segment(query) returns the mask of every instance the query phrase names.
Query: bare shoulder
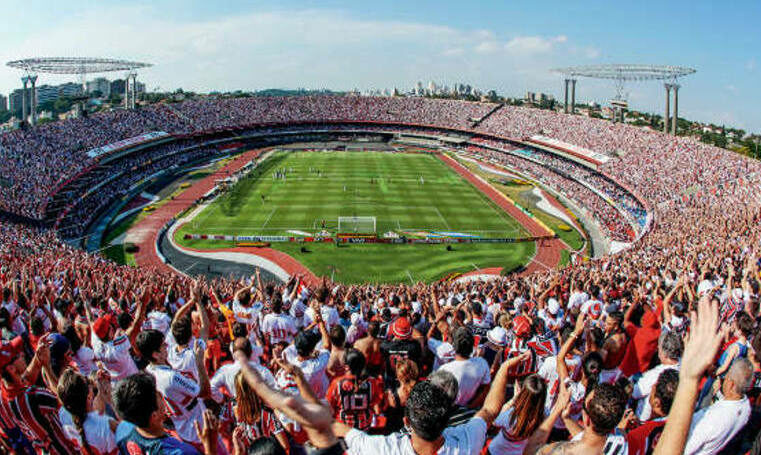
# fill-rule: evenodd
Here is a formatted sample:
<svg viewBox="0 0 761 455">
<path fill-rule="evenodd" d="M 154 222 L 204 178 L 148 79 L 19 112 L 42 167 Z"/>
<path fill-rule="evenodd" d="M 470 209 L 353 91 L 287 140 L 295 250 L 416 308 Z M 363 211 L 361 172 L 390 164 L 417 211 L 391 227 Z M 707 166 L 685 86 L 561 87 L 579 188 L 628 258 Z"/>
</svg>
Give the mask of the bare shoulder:
<svg viewBox="0 0 761 455">
<path fill-rule="evenodd" d="M 571 449 L 576 445 L 569 441 L 564 441 L 562 442 L 557 442 L 550 444 L 546 445 L 539 449 L 536 453 L 538 455 L 567 455 L 572 453 Z"/>
</svg>

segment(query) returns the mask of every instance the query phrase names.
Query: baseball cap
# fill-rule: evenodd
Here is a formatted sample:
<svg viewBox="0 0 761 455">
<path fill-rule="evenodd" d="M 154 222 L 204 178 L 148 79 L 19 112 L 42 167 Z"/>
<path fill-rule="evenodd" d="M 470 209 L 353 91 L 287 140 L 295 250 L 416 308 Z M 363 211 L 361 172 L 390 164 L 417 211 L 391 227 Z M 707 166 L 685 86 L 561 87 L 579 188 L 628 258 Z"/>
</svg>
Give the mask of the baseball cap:
<svg viewBox="0 0 761 455">
<path fill-rule="evenodd" d="M 547 309 L 550 314 L 555 315 L 558 313 L 559 309 L 560 306 L 558 301 L 554 298 L 549 298 L 547 304 Z"/>
<path fill-rule="evenodd" d="M 506 345 L 507 341 L 507 333 L 504 328 L 498 326 L 487 332 L 487 339 L 491 342 L 498 346 L 502 347 Z"/>
<path fill-rule="evenodd" d="M 23 344 L 23 339 L 19 336 L 18 336 L 9 341 L 3 341 L 0 345 L 0 369 L 4 368 L 7 365 L 14 361 L 17 356 L 22 352 Z"/>
<path fill-rule="evenodd" d="M 412 334 L 412 328 L 409 321 L 406 317 L 400 317 L 395 320 L 391 325 L 389 329 L 391 334 L 396 338 L 404 340 L 411 338 Z"/>
<path fill-rule="evenodd" d="M 108 335 L 108 331 L 110 327 L 116 324 L 115 318 L 110 313 L 100 317 L 93 323 L 93 332 L 102 340 Z"/>
</svg>

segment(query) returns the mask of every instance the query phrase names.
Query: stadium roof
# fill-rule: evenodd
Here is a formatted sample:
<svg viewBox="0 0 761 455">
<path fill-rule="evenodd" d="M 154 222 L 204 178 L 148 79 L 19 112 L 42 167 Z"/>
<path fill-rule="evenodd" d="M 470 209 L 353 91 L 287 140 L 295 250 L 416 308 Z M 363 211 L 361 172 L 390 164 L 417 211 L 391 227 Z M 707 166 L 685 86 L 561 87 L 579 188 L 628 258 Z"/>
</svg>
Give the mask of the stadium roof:
<svg viewBox="0 0 761 455">
<path fill-rule="evenodd" d="M 662 80 L 672 80 L 695 73 L 695 69 L 687 67 L 663 65 L 629 64 L 607 64 L 603 65 L 596 65 L 578 66 L 553 69 L 553 72 L 564 74 L 573 77 L 584 77 L 625 81 Z"/>
<path fill-rule="evenodd" d="M 7 66 L 30 72 L 54 74 L 82 74 L 97 73 L 117 71 L 126 71 L 153 66 L 153 64 L 116 59 L 102 58 L 62 57 L 45 57 L 43 58 L 31 58 L 7 62 Z"/>
</svg>

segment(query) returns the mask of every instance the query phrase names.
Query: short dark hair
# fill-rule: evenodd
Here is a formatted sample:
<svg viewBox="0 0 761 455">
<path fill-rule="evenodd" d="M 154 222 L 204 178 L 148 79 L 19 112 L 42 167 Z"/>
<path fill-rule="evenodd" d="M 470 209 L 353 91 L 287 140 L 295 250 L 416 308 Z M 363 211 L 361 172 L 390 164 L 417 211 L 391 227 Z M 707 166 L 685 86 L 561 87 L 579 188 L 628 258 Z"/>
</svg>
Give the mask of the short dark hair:
<svg viewBox="0 0 761 455">
<path fill-rule="evenodd" d="M 313 332 L 309 331 L 302 331 L 297 334 L 295 338 L 294 343 L 298 355 L 305 357 L 310 355 L 314 349 L 319 339 Z"/>
<path fill-rule="evenodd" d="M 189 315 L 187 315 L 175 320 L 171 327 L 171 331 L 173 336 L 175 340 L 178 345 L 185 345 L 189 343 L 192 336 L 192 323 L 191 319 Z"/>
<path fill-rule="evenodd" d="M 340 348 L 344 346 L 346 338 L 346 333 L 344 329 L 339 323 L 330 328 L 329 337 L 332 345 Z"/>
<path fill-rule="evenodd" d="M 233 352 L 240 350 L 245 354 L 246 358 L 250 358 L 253 352 L 251 344 L 249 339 L 245 337 L 236 337 L 233 342 Z"/>
<path fill-rule="evenodd" d="M 366 365 L 366 359 L 363 353 L 355 348 L 350 348 L 346 350 L 344 357 L 344 361 L 346 365 L 349 369 L 352 374 L 358 377 L 362 376 L 364 370 Z"/>
<path fill-rule="evenodd" d="M 742 312 L 737 315 L 736 323 L 737 321 L 737 326 L 745 337 L 749 337 L 752 332 L 754 327 L 754 321 L 752 317 L 748 314 L 744 312 Z"/>
<path fill-rule="evenodd" d="M 136 348 L 144 360 L 151 362 L 154 353 L 159 351 L 164 342 L 164 334 L 158 330 L 152 329 L 141 331 L 138 335 L 135 342 Z"/>
<path fill-rule="evenodd" d="M 456 353 L 457 354 L 464 357 L 469 357 L 473 350 L 474 344 L 474 338 L 472 334 L 468 328 L 464 327 L 459 327 L 455 332 L 453 336 L 453 346 Z"/>
<path fill-rule="evenodd" d="M 119 382 L 113 394 L 114 407 L 121 418 L 141 428 L 149 427 L 151 414 L 158 409 L 155 380 L 153 376 L 147 373 L 137 373 L 126 378 Z"/>
<path fill-rule="evenodd" d="M 278 294 L 274 294 L 271 300 L 271 304 L 272 312 L 275 314 L 279 314 L 282 312 L 282 308 L 283 304 L 281 296 Z"/>
<path fill-rule="evenodd" d="M 452 402 L 443 389 L 427 381 L 420 381 L 412 389 L 407 400 L 405 411 L 405 415 L 409 420 L 410 425 L 415 434 L 424 440 L 429 441 L 435 441 L 442 433 L 447 426 Z"/>
<path fill-rule="evenodd" d="M 587 380 L 587 388 L 593 387 L 598 382 L 599 376 L 603 366 L 603 360 L 601 354 L 595 350 L 584 355 L 582 359 L 582 370 Z"/>
<path fill-rule="evenodd" d="M 249 455 L 286 455 L 287 453 L 273 437 L 260 437 L 252 442 L 248 447 L 246 454 Z"/>
<path fill-rule="evenodd" d="M 121 312 L 117 317 L 117 323 L 119 327 L 123 330 L 127 330 L 132 323 L 133 319 L 133 317 L 127 312 Z"/>
<path fill-rule="evenodd" d="M 376 338 L 377 338 L 380 332 L 380 324 L 376 321 L 371 321 L 368 325 L 368 332 L 371 337 Z"/>
<path fill-rule="evenodd" d="M 235 337 L 247 337 L 248 333 L 248 331 L 246 325 L 240 322 L 235 322 L 232 327 L 233 335 Z"/>
<path fill-rule="evenodd" d="M 616 385 L 605 383 L 601 383 L 596 385 L 590 394 L 591 396 L 586 404 L 586 411 L 592 423 L 592 430 L 599 435 L 606 435 L 616 428 L 624 413 L 626 406 L 626 397 L 624 391 Z"/>
<path fill-rule="evenodd" d="M 669 412 L 674 400 L 679 380 L 679 374 L 677 370 L 669 368 L 661 372 L 653 389 L 654 397 L 660 401 L 662 411 L 667 415 Z"/>
</svg>

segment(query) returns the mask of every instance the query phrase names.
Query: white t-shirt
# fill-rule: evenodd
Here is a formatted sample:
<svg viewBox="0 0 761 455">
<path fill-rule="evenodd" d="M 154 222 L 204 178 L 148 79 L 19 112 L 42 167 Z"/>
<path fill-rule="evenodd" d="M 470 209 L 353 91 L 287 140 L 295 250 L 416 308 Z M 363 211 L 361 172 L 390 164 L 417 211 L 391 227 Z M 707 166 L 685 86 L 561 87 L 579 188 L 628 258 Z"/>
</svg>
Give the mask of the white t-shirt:
<svg viewBox="0 0 761 455">
<path fill-rule="evenodd" d="M 168 333 L 171 325 L 171 319 L 166 313 L 159 311 L 154 310 L 148 313 L 142 326 L 142 330 L 153 329 L 163 332 L 161 333 Z"/>
<path fill-rule="evenodd" d="M 569 310 L 575 307 L 583 305 L 589 299 L 589 295 L 584 292 L 575 292 L 570 295 L 568 303 L 568 308 Z"/>
<path fill-rule="evenodd" d="M 665 365 L 661 364 L 645 372 L 634 385 L 632 393 L 632 398 L 638 400 L 636 413 L 640 421 L 644 422 L 650 420 L 652 411 L 649 401 L 649 396 L 659 377 L 662 372 L 669 369 L 679 370 L 679 365 Z"/>
<path fill-rule="evenodd" d="M 102 362 L 104 367 L 111 377 L 111 381 L 118 381 L 138 372 L 138 370 L 130 354 L 131 345 L 128 337 L 124 335 L 117 337 L 114 340 L 103 343 L 94 332 L 91 335 L 91 342 L 95 356 L 95 360 Z"/>
<path fill-rule="evenodd" d="M 110 424 L 111 418 L 93 411 L 89 413 L 83 425 L 85 437 L 92 452 L 99 454 L 107 454 L 111 453 L 117 449 L 115 436 L 111 429 Z M 79 448 L 83 447 L 79 432 L 73 421 L 71 414 L 62 406 L 59 410 L 59 418 L 65 434 L 68 439 Z"/>
<path fill-rule="evenodd" d="M 264 316 L 261 326 L 262 337 L 267 340 L 271 346 L 283 341 L 289 343 L 293 342 L 294 337 L 298 331 L 297 330 L 294 319 L 290 315 L 284 314 L 277 314 L 271 313 Z"/>
<path fill-rule="evenodd" d="M 155 377 L 157 389 L 164 399 L 166 406 L 167 413 L 172 420 L 178 435 L 186 442 L 201 443 L 194 428 L 194 422 L 198 422 L 199 426 L 203 427 L 203 413 L 206 408 L 202 400 L 198 398 L 200 387 L 197 382 L 165 365 L 148 365 L 145 370 Z"/>
<path fill-rule="evenodd" d="M 547 395 L 545 403 L 545 416 L 548 416 L 557 399 L 557 395 L 560 389 L 559 376 L 557 372 L 557 357 L 553 356 L 545 359 L 537 374 L 544 379 L 547 384 Z M 585 389 L 580 383 L 570 382 L 571 399 L 573 410 L 573 415 L 577 416 L 581 411 L 581 401 L 583 401 Z M 569 374 L 573 374 L 574 369 L 582 362 L 580 356 L 575 356 L 565 361 L 569 371 Z M 555 422 L 554 427 L 560 429 L 566 428 L 561 418 Z"/>
<path fill-rule="evenodd" d="M 326 373 L 326 369 L 330 356 L 330 352 L 324 349 L 320 349 L 315 357 L 311 357 L 303 361 L 299 360 L 295 350 L 285 349 L 284 354 L 287 361 L 293 365 L 298 366 L 302 371 L 305 378 L 311 386 L 316 396 L 321 399 L 325 397 L 329 383 Z"/>
<path fill-rule="evenodd" d="M 399 432 L 386 436 L 372 436 L 353 428 L 345 437 L 349 455 L 417 455 L 412 446 L 410 436 Z M 453 427 L 448 427 L 443 431 L 444 443 L 437 453 L 439 455 L 478 455 L 485 444 L 487 427 L 486 422 L 479 417 L 475 417 L 466 423 Z"/>
<path fill-rule="evenodd" d="M 335 307 L 325 305 L 321 305 L 320 312 L 322 317 L 325 323 L 326 329 L 329 331 L 331 327 L 339 322 L 339 315 Z M 305 310 L 303 321 L 303 325 L 306 326 L 310 325 L 314 320 L 314 312 L 311 307 L 310 307 Z"/>
<path fill-rule="evenodd" d="M 476 357 L 465 360 L 454 360 L 440 367 L 440 369 L 452 373 L 458 381 L 459 386 L 458 393 L 455 403 L 462 406 L 466 406 L 473 397 L 480 386 L 489 384 L 491 381 L 490 369 L 486 360 L 480 357 Z"/>
<path fill-rule="evenodd" d="M 223 402 L 224 396 L 222 390 L 223 386 L 227 391 L 230 396 L 235 397 L 236 392 L 235 385 L 235 378 L 241 368 L 237 362 L 223 365 L 218 369 L 210 381 L 212 399 L 219 403 Z M 256 362 L 250 361 L 249 363 L 260 375 L 265 382 L 274 389 L 279 389 L 276 383 L 275 379 L 270 370 Z"/>
<path fill-rule="evenodd" d="M 79 370 L 82 375 L 87 376 L 93 371 L 97 370 L 97 366 L 95 363 L 95 354 L 93 350 L 85 346 L 81 346 L 73 358 Z"/>
<path fill-rule="evenodd" d="M 495 455 L 522 455 L 524 449 L 528 442 L 528 438 L 520 440 L 516 440 L 510 436 L 511 425 L 510 421 L 513 411 L 513 407 L 501 413 L 494 422 L 495 427 L 500 427 L 500 430 L 489 445 L 489 453 Z"/>
<path fill-rule="evenodd" d="M 194 348 L 196 340 L 193 336 L 185 348 L 178 350 L 178 345 L 171 333 L 172 332 L 168 332 L 165 338 L 167 345 L 167 360 L 171 367 L 181 373 L 186 373 L 191 375 L 194 381 L 199 382 L 199 375 L 196 363 Z M 199 340 L 203 349 L 206 350 L 206 344 L 203 339 Z"/>
<path fill-rule="evenodd" d="M 706 408 L 698 411 L 693 415 L 690 431 L 684 451 L 685 455 L 701 454 L 706 455 L 718 453 L 746 424 L 750 415 L 750 404 L 746 396 L 741 400 L 721 400 Z"/>
<path fill-rule="evenodd" d="M 453 346 L 447 342 L 440 341 L 434 338 L 429 338 L 427 342 L 428 348 L 434 353 L 435 357 L 433 367 L 433 371 L 438 370 L 441 366 L 454 360 L 455 358 L 455 352 Z"/>
</svg>

